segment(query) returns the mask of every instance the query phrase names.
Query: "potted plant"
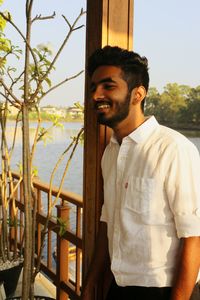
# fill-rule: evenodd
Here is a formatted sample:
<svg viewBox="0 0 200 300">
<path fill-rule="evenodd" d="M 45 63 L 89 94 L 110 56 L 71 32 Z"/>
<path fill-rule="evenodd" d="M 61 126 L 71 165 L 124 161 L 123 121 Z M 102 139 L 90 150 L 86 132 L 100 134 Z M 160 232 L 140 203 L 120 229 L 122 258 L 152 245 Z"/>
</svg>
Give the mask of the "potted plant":
<svg viewBox="0 0 200 300">
<path fill-rule="evenodd" d="M 0 178 L 1 200 L 1 220 L 0 229 L 1 239 L 0 252 L 3 262 L 9 261 L 23 263 L 23 279 L 22 300 L 33 299 L 34 291 L 34 279 L 39 269 L 39 262 L 36 269 L 34 257 L 35 255 L 34 243 L 35 237 L 35 209 L 33 205 L 35 196 L 32 184 L 32 178 L 34 174 L 32 163 L 37 142 L 45 135 L 41 128 L 41 121 L 39 107 L 40 101 L 49 93 L 68 81 L 78 76 L 82 71 L 77 74 L 67 78 L 55 85 L 52 85 L 50 75 L 54 68 L 56 62 L 71 35 L 75 30 L 79 29 L 84 25 L 76 26 L 79 20 L 85 12 L 82 10 L 72 25 L 64 15 L 63 18 L 69 29 L 66 34 L 66 36 L 55 55 L 51 57 L 52 53 L 48 47 L 44 45 L 32 48 L 31 43 L 32 23 L 55 18 L 55 13 L 49 16 L 45 16 L 37 15 L 32 18 L 32 9 L 34 0 L 25 0 L 26 24 L 26 34 L 23 34 L 8 12 L 0 12 L 1 46 L 0 50 L 1 54 L 0 63 L 0 92 L 2 100 L 0 111 L 1 127 L 1 174 Z M 22 129 L 22 165 L 20 179 L 16 185 L 12 178 L 11 163 L 12 155 L 15 143 L 15 133 L 13 137 L 13 142 L 11 146 L 8 145 L 6 134 L 6 127 L 9 110 L 9 106 L 16 108 L 18 112 L 15 119 L 16 127 L 21 123 Z M 25 209 L 25 222 L 23 240 L 23 251 L 17 246 L 17 239 L 12 238 L 16 231 L 15 229 L 18 225 L 18 210 L 15 203 L 15 192 L 19 183 L 23 184 L 23 194 Z M 22 38 L 24 42 L 25 48 L 23 52 L 17 47 L 13 45 L 2 33 L 7 23 L 10 24 Z M 33 144 L 30 144 L 29 129 L 29 114 L 31 110 L 35 111 L 38 117 L 38 123 Z M 15 58 L 24 60 L 24 66 L 20 72 L 11 66 L 7 67 L 7 60 L 8 56 L 14 56 Z M 16 92 L 16 87 L 22 92 L 20 96 Z M 48 218 L 52 214 L 48 212 Z M 0 0 L 0 4 L 4 1 Z"/>
</svg>

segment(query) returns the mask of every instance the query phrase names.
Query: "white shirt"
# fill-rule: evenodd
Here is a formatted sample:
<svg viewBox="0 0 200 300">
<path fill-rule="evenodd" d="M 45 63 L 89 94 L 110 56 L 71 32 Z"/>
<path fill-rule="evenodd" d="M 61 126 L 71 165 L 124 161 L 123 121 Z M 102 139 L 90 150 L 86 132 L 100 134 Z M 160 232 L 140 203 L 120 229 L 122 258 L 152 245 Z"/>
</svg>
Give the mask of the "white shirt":
<svg viewBox="0 0 200 300">
<path fill-rule="evenodd" d="M 124 138 L 120 146 L 113 136 L 105 150 L 102 160 L 102 171 L 104 182 L 104 203 L 102 209 L 101 221 L 106 222 L 108 230 L 109 250 L 111 261 L 111 269 L 119 286 L 153 286 L 158 287 L 171 286 L 179 254 L 181 237 L 200 236 L 200 159 L 198 150 L 189 140 L 179 133 L 169 128 L 159 125 L 154 117 L 150 117 L 139 127 L 128 136 Z"/>
</svg>

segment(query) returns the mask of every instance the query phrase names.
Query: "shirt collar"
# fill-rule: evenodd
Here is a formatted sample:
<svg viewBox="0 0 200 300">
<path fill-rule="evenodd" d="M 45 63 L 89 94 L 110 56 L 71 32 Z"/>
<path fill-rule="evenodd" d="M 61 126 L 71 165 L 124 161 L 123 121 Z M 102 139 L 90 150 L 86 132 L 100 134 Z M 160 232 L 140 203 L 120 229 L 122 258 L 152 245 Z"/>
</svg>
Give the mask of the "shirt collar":
<svg viewBox="0 0 200 300">
<path fill-rule="evenodd" d="M 124 138 L 126 139 L 130 139 L 136 142 L 136 143 L 140 143 L 145 141 L 151 134 L 159 125 L 159 124 L 154 116 L 150 116 L 152 117 L 147 117 L 144 123 L 143 123 L 136 129 L 126 137 Z M 112 135 L 111 138 L 110 142 L 114 143 L 118 143 L 114 135 Z"/>
<path fill-rule="evenodd" d="M 155 118 L 154 116 L 150 116 L 152 117 L 147 117 L 144 123 L 143 123 L 135 130 L 130 134 L 129 135 L 128 137 L 135 141 L 136 143 L 140 143 L 145 141 L 159 125 L 159 124 Z"/>
</svg>

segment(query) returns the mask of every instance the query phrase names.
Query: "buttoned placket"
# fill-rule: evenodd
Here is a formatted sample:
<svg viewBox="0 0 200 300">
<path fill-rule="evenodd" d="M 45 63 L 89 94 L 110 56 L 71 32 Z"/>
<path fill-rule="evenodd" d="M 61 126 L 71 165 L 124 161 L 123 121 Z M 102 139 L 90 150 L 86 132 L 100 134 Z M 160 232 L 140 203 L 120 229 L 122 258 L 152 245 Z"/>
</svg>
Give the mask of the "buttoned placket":
<svg viewBox="0 0 200 300">
<path fill-rule="evenodd" d="M 121 239 L 120 232 L 120 220 L 121 200 L 121 196 L 123 192 L 122 190 L 126 187 L 123 186 L 124 180 L 124 172 L 128 155 L 128 153 L 130 146 L 130 140 L 128 137 L 123 139 L 122 143 L 119 149 L 117 160 L 116 173 L 116 202 L 115 209 L 114 224 L 113 245 L 113 251 L 112 264 L 116 271 L 120 269 L 121 260 L 120 245 L 120 237 Z M 121 276 L 120 275 L 116 275 L 116 279 Z"/>
</svg>

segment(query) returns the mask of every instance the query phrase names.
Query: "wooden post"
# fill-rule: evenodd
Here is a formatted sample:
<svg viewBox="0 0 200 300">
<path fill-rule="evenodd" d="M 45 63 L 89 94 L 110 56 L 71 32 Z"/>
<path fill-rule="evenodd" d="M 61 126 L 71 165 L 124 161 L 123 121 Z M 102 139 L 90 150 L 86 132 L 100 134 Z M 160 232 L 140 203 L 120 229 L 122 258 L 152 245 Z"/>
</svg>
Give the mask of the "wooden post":
<svg viewBox="0 0 200 300">
<path fill-rule="evenodd" d="M 69 275 L 69 255 L 68 257 L 69 249 L 69 242 L 58 235 L 57 242 L 57 262 L 60 262 L 56 264 L 57 268 L 57 278 L 59 282 L 59 283 L 63 282 L 67 282 L 69 278 L 68 273 Z M 56 205 L 57 211 L 57 217 L 60 218 L 68 224 L 69 220 L 69 213 L 70 207 L 68 206 Z M 58 283 L 56 292 L 57 294 L 56 299 L 59 300 L 66 300 L 68 299 L 68 295 L 60 288 L 60 284 L 59 285 Z"/>
<path fill-rule="evenodd" d="M 109 138 L 110 132 L 106 127 L 98 125 L 93 109 L 92 101 L 90 100 L 89 79 L 86 73 L 85 98 L 85 139 L 84 162 L 84 194 L 83 227 L 83 282 L 88 270 L 94 249 L 96 235 L 98 230 L 99 219 L 103 200 L 103 195 L 100 162 L 103 151 Z M 133 0 L 87 0 L 87 15 L 86 48 L 86 66 L 87 64 L 88 58 L 95 49 L 107 45 L 116 45 L 124 48 L 131 49 L 132 47 L 133 35 Z"/>
</svg>

